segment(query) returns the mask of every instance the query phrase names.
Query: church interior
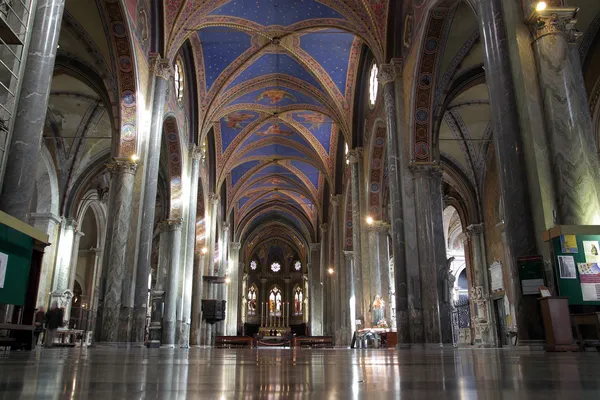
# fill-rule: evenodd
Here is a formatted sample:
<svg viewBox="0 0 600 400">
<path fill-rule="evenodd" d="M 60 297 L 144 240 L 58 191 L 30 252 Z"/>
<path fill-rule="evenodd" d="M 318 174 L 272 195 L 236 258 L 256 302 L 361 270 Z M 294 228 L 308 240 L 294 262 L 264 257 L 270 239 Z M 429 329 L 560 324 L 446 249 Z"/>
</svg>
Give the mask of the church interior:
<svg viewBox="0 0 600 400">
<path fill-rule="evenodd" d="M 582 371 L 596 369 L 600 335 L 600 1 L 591 0 L 0 0 L 0 398 L 28 398 L 63 392 L 74 397 L 197 398 L 289 398 L 362 398 L 376 392 L 384 398 L 453 396 L 461 398 L 532 395 L 595 397 L 600 391 L 599 382 Z M 62 316 L 58 328 L 49 323 L 56 312 Z"/>
</svg>

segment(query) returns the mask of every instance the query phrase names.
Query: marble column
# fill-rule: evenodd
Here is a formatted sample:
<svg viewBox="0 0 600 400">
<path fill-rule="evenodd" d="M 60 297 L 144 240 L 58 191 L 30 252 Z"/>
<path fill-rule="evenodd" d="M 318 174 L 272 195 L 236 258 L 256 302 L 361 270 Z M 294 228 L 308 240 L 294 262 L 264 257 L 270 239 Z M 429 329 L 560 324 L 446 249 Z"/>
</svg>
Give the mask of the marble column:
<svg viewBox="0 0 600 400">
<path fill-rule="evenodd" d="M 334 252 L 333 256 L 334 264 L 334 273 L 331 280 L 332 286 L 332 313 L 333 331 L 336 340 L 335 343 L 339 345 L 341 338 L 341 328 L 342 314 L 345 303 L 341 301 L 341 287 L 343 272 L 343 266 L 341 262 L 340 214 L 340 205 L 343 197 L 339 194 L 331 197 L 332 210 L 331 221 L 333 237 L 333 244 Z"/>
<path fill-rule="evenodd" d="M 424 340 L 426 344 L 440 344 L 442 341 L 440 321 L 438 282 L 438 262 L 446 263 L 446 257 L 442 260 L 436 260 L 439 252 L 435 249 L 437 244 L 434 225 L 440 223 L 443 227 L 442 214 L 442 199 L 441 195 L 442 173 L 439 167 L 432 165 L 413 165 L 411 169 L 414 177 L 415 191 L 415 197 L 419 199 L 416 205 L 419 259 L 421 278 L 421 289 L 423 312 Z"/>
<path fill-rule="evenodd" d="M 65 0 L 39 0 L 34 10 L 35 16 L 31 29 L 31 35 L 22 78 L 21 90 L 14 116 L 15 120 L 8 152 L 5 172 L 0 199 L 0 210 L 22 221 L 26 222 L 35 188 L 36 164 L 42 141 L 50 91 Z"/>
<path fill-rule="evenodd" d="M 310 304 L 310 320 L 311 336 L 319 336 L 323 335 L 323 304 L 321 278 L 321 261 L 320 259 L 321 247 L 320 243 L 310 243 L 310 261 L 308 265 L 310 284 L 309 302 Z M 262 292 L 260 296 L 264 296 Z M 263 299 L 266 297 L 260 297 Z"/>
<path fill-rule="evenodd" d="M 577 48 L 574 13 L 568 12 L 564 14 L 553 14 L 535 19 L 532 29 L 534 38 L 533 45 L 541 91 L 552 156 L 552 162 L 558 205 L 558 224 L 567 225 L 596 225 L 600 223 L 600 215 L 598 161 L 593 126 Z"/>
<path fill-rule="evenodd" d="M 202 334 L 202 310 L 203 286 L 203 278 L 205 267 L 206 255 L 202 250 L 195 260 L 193 280 L 192 305 L 191 326 L 190 345 L 200 346 L 202 342 L 201 332 Z"/>
<path fill-rule="evenodd" d="M 394 289 L 396 305 L 396 320 L 398 336 L 398 342 L 400 346 L 410 344 L 411 340 L 408 301 L 408 285 L 407 266 L 405 260 L 405 230 L 404 226 L 402 190 L 403 186 L 401 169 L 406 163 L 404 152 L 400 148 L 399 138 L 401 137 L 397 124 L 396 103 L 394 85 L 396 74 L 395 64 L 381 64 L 378 79 L 383 89 L 384 103 L 386 115 L 386 152 L 388 164 L 388 174 L 390 198 L 390 214 L 392 229 L 392 246 L 395 269 L 395 276 Z"/>
<path fill-rule="evenodd" d="M 484 256 L 485 248 L 484 233 L 483 224 L 472 224 L 467 227 L 466 242 L 471 251 L 472 257 L 472 285 L 469 295 L 470 302 L 474 304 L 473 309 L 476 311 L 471 319 L 474 324 L 475 338 L 475 345 L 479 347 L 493 347 L 496 343 L 496 332 L 494 328 L 493 305 L 490 296 L 489 278 Z"/>
<path fill-rule="evenodd" d="M 55 297 L 61 295 L 65 290 L 69 289 L 70 273 L 70 268 L 72 260 L 73 246 L 75 239 L 77 228 L 77 224 L 76 220 L 69 218 L 63 218 L 61 222 L 58 245 L 58 252 L 55 266 L 52 290 Z"/>
<path fill-rule="evenodd" d="M 320 273 L 319 277 L 320 281 L 320 288 L 321 308 L 322 330 L 324 335 L 328 335 L 329 322 L 327 312 L 327 298 L 329 293 L 325 291 L 325 287 L 327 282 L 327 272 L 329 268 L 329 246 L 328 233 L 329 225 L 325 223 L 320 225 L 321 236 L 320 263 Z"/>
<path fill-rule="evenodd" d="M 219 247 L 219 267 L 217 275 L 224 279 L 228 273 L 229 266 L 228 262 L 229 242 L 230 224 L 227 222 L 222 222 L 222 234 Z M 217 296 L 217 300 L 228 300 L 228 295 L 229 285 L 223 284 L 223 283 L 216 286 Z M 216 328 L 216 335 L 220 336 L 225 335 L 225 321 L 220 321 L 215 324 Z M 226 303 L 226 309 L 229 307 Z"/>
<path fill-rule="evenodd" d="M 208 197 L 210 206 L 210 216 L 209 223 L 207 227 L 209 234 L 207 238 L 208 247 L 208 255 L 206 269 L 206 276 L 215 276 L 215 251 L 216 243 L 217 225 L 218 211 L 220 199 L 219 195 L 214 193 L 209 193 Z M 205 345 L 210 346 L 215 325 L 204 322 L 205 330 L 205 336 L 204 341 Z M 214 286 L 207 280 L 204 287 L 207 299 L 215 299 Z"/>
<path fill-rule="evenodd" d="M 535 334 L 536 328 L 523 311 L 523 299 L 520 286 L 517 257 L 537 254 L 535 235 L 525 168 L 522 139 L 513 78 L 510 62 L 510 54 L 505 22 L 503 16 L 502 0 L 476 0 L 475 4 L 484 46 L 484 63 L 490 99 L 490 106 L 492 117 L 493 135 L 499 174 L 501 196 L 511 205 L 505 214 L 504 223 L 506 238 L 505 254 L 510 277 L 509 283 L 515 309 L 519 341 L 528 339 Z"/>
<path fill-rule="evenodd" d="M 238 311 L 240 307 L 239 284 L 239 274 L 240 270 L 239 255 L 241 247 L 241 243 L 237 242 L 232 242 L 230 245 L 229 262 L 229 268 L 228 277 L 230 280 L 227 291 L 226 318 L 226 335 L 235 336 L 237 335 L 238 321 Z"/>
<path fill-rule="evenodd" d="M 342 293 L 343 298 L 342 298 L 348 308 L 346 327 L 347 331 L 346 336 L 347 343 L 349 345 L 356 326 L 355 321 L 355 310 L 356 306 L 355 297 L 355 293 L 353 271 L 354 256 L 353 251 L 344 251 L 345 267 L 347 272 L 345 276 L 346 284 L 344 293 Z"/>
<path fill-rule="evenodd" d="M 165 296 L 165 310 L 163 319 L 162 342 L 162 346 L 173 347 L 175 343 L 176 333 L 176 325 L 177 303 L 178 292 L 177 290 L 179 279 L 182 220 L 180 219 L 165 220 L 169 232 L 169 239 L 168 243 L 169 255 L 169 263 L 167 285 Z"/>
<path fill-rule="evenodd" d="M 143 196 L 142 217 L 140 228 L 140 239 L 134 299 L 132 342 L 144 343 L 148 298 L 148 285 L 147 281 L 151 267 L 152 244 L 155 225 L 155 211 L 161 147 L 161 139 L 163 135 L 163 122 L 166 93 L 172 72 L 169 60 L 158 57 L 151 60 L 154 77 L 154 92 L 152 105 L 151 124 L 149 136 L 147 156 L 144 168 L 145 191 Z"/>
<path fill-rule="evenodd" d="M 102 268 L 102 264 L 103 248 L 94 248 L 89 250 L 94 253 L 95 258 L 91 281 L 89 309 L 91 310 L 91 321 L 88 327 L 88 330 L 95 333 L 98 308 L 99 303 L 100 291 L 100 279 L 102 275 L 101 266 Z"/>
<path fill-rule="evenodd" d="M 196 237 L 198 189 L 200 168 L 200 164 L 202 156 L 202 152 L 200 147 L 194 144 L 190 144 L 189 149 L 189 154 L 191 158 L 190 189 L 190 199 L 188 213 L 185 259 L 185 263 L 183 283 L 183 306 L 182 315 L 183 319 L 179 334 L 179 343 L 181 347 L 189 347 L 190 341 L 190 335 L 193 291 L 194 283 L 193 279 L 195 274 L 194 265 Z"/>
<path fill-rule="evenodd" d="M 370 302 L 373 309 L 373 313 L 380 313 L 373 319 L 373 326 L 377 325 L 380 319 L 384 319 L 391 325 L 390 315 L 386 314 L 387 306 L 390 301 L 389 295 L 390 291 L 389 272 L 389 254 L 387 242 L 387 235 L 390 229 L 390 225 L 382 221 L 373 221 L 372 224 L 367 225 L 369 244 L 369 254 L 371 285 L 371 297 Z M 375 303 L 377 295 L 382 302 Z M 380 311 L 375 309 L 376 305 L 381 307 Z"/>
<path fill-rule="evenodd" d="M 353 264 L 353 280 L 355 303 L 355 312 L 354 319 L 356 323 L 362 327 L 369 326 L 365 318 L 367 317 L 366 312 L 365 304 L 363 272 L 361 257 L 361 230 L 360 197 L 361 196 L 360 185 L 359 164 L 361 159 L 360 153 L 360 149 L 349 150 L 347 158 L 351 166 L 351 183 L 352 205 L 352 237 L 354 261 Z M 366 296 L 368 302 L 369 296 Z M 357 328 L 354 325 L 353 330 Z"/>
<path fill-rule="evenodd" d="M 79 253 L 79 247 L 80 241 L 82 236 L 86 235 L 77 228 L 74 231 L 73 242 L 71 254 L 71 258 L 69 268 L 69 279 L 68 288 L 73 290 L 76 276 L 78 263 Z"/>
<path fill-rule="evenodd" d="M 118 341 L 119 319 L 125 269 L 125 259 L 128 249 L 128 242 L 134 181 L 137 164 L 129 159 L 115 158 L 113 162 L 107 166 L 111 173 L 110 195 L 107 236 L 111 237 L 109 246 L 105 246 L 103 258 L 107 258 L 106 284 L 104 297 L 101 341 L 106 342 L 114 342 Z"/>
</svg>

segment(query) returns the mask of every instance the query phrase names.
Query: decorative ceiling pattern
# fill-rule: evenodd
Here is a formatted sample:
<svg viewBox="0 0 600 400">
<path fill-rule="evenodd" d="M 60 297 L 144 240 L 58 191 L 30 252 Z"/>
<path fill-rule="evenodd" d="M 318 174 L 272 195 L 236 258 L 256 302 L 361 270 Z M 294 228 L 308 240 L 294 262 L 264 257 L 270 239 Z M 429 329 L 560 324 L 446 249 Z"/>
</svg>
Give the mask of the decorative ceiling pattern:
<svg viewBox="0 0 600 400">
<path fill-rule="evenodd" d="M 219 1 L 165 0 L 165 30 L 168 55 L 173 58 L 184 41 L 190 40 L 198 68 L 197 76 L 199 99 L 199 131 L 202 139 L 211 132 L 215 135 L 217 191 L 225 184 L 227 196 L 227 215 L 233 212 L 237 232 L 248 232 L 263 223 L 276 219 L 304 238 L 304 242 L 316 240 L 325 193 L 331 193 L 337 149 L 340 135 L 348 139 L 350 135 L 359 54 L 363 45 L 369 46 L 378 61 L 383 58 L 388 8 L 388 0 L 367 1 L 315 0 L 292 1 L 274 0 L 241 0 Z"/>
</svg>

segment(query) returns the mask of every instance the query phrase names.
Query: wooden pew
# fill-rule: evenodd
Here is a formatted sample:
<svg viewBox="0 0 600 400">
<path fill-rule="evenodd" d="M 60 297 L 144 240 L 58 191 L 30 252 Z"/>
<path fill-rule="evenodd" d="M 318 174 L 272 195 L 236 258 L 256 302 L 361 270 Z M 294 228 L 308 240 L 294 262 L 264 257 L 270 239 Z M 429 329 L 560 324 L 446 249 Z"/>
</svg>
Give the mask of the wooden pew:
<svg viewBox="0 0 600 400">
<path fill-rule="evenodd" d="M 250 348 L 254 347 L 254 342 L 252 338 L 247 336 L 216 336 L 215 341 L 215 348 Z"/>
<path fill-rule="evenodd" d="M 587 344 L 590 346 L 595 346 L 599 352 L 600 350 L 600 312 L 595 312 L 593 313 L 571 314 L 571 319 L 576 331 L 577 337 L 578 342 L 580 351 L 583 351 L 586 344 L 586 340 L 584 340 L 581 333 L 580 326 L 584 325 L 588 325 L 595 326 L 596 330 L 596 341 L 592 344 Z"/>
<path fill-rule="evenodd" d="M 294 337 L 292 344 L 294 347 L 309 348 L 333 348 L 333 338 L 330 336 L 309 336 L 307 337 L 304 336 L 300 337 Z"/>
</svg>

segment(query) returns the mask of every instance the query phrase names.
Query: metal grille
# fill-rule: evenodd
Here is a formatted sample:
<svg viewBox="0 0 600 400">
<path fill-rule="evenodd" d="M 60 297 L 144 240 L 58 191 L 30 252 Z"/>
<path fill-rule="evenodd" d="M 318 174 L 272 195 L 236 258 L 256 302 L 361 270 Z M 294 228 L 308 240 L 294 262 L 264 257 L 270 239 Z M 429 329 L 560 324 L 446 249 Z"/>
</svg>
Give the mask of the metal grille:
<svg viewBox="0 0 600 400">
<path fill-rule="evenodd" d="M 453 308 L 451 321 L 452 325 L 453 339 L 454 343 L 458 343 L 459 339 L 459 333 L 461 329 L 465 329 L 470 328 L 470 307 L 469 303 L 468 296 L 460 296 L 458 300 L 453 303 Z"/>
</svg>

